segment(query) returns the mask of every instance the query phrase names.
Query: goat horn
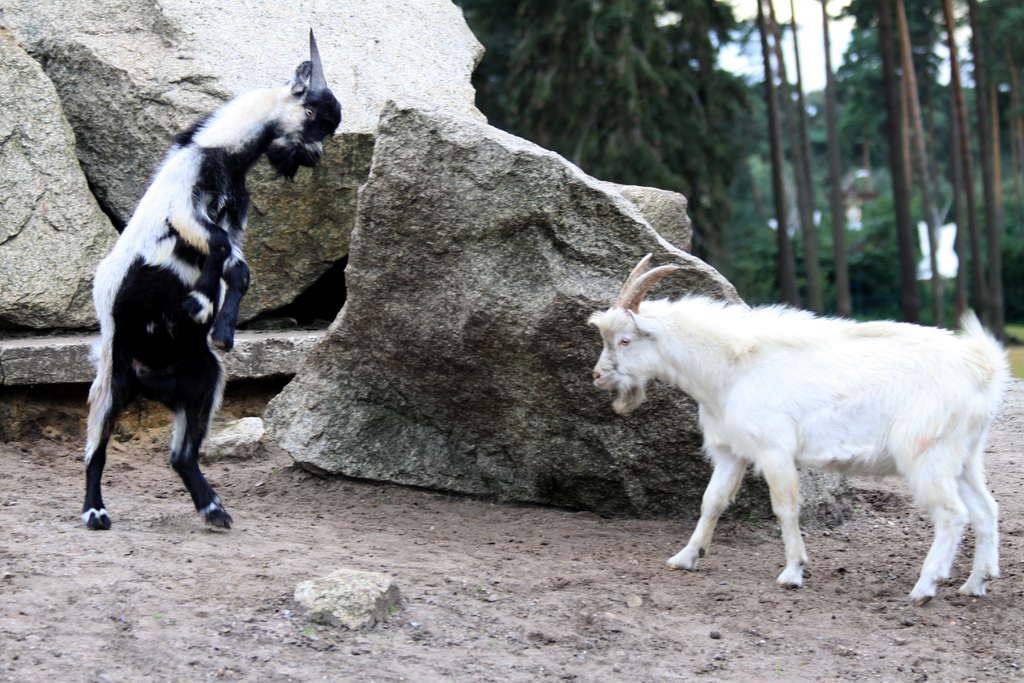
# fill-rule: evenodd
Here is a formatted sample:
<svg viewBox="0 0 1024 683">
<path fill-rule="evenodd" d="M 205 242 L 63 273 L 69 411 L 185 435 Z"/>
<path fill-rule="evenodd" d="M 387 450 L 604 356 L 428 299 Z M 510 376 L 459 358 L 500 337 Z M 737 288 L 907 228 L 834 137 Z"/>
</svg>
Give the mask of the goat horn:
<svg viewBox="0 0 1024 683">
<path fill-rule="evenodd" d="M 310 90 L 315 91 L 324 90 L 328 88 L 321 61 L 316 41 L 315 40 L 312 29 L 310 29 L 310 59 L 312 66 L 310 80 Z"/>
<path fill-rule="evenodd" d="M 680 269 L 679 265 L 669 264 L 660 266 L 644 273 L 643 272 L 652 255 L 648 254 L 641 260 L 628 277 L 621 293 L 613 306 L 638 313 L 638 307 L 644 296 L 653 284 L 670 273 Z"/>
<path fill-rule="evenodd" d="M 652 253 L 647 253 L 633 269 L 627 278 L 620 293 L 613 306 L 616 308 L 626 308 L 630 298 L 630 293 L 635 282 L 642 273 L 646 267 L 653 255 Z"/>
</svg>

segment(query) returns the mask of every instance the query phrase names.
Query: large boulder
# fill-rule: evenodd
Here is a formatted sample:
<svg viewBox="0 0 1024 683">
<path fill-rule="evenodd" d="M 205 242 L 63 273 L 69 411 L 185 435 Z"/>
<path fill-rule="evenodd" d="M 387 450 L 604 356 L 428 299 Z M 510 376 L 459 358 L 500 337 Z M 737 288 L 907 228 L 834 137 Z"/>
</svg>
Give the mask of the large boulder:
<svg viewBox="0 0 1024 683">
<path fill-rule="evenodd" d="M 68 3 L 62 0 L 0 0 L 0 17 L 53 79 L 78 139 L 79 158 L 98 200 L 119 225 L 126 223 L 166 151 L 170 137 L 196 119 L 243 91 L 284 84 L 307 54 L 309 26 L 315 30 L 328 81 L 344 108 L 340 132 L 327 146 L 322 164 L 314 171 L 303 170 L 294 184 L 277 177 L 263 160 L 249 177 L 253 200 L 245 251 L 253 272 L 252 288 L 242 304 L 243 320 L 287 304 L 347 253 L 348 238 L 354 219 L 357 189 L 368 173 L 373 134 L 380 111 L 388 97 L 413 94 L 480 119 L 469 78 L 483 51 L 451 0 L 351 0 L 346 3 L 242 0 L 227 3 L 208 0 L 101 0 Z"/>
<path fill-rule="evenodd" d="M 51 327 L 83 327 L 97 324 L 91 301 L 91 285 L 95 266 L 116 241 L 117 233 L 92 196 L 75 155 L 75 137 L 63 114 L 57 93 L 37 63 L 22 50 L 8 30 L 0 27 L 0 326 Z"/>
<path fill-rule="evenodd" d="M 695 515 L 708 475 L 695 406 L 681 391 L 654 385 L 644 406 L 626 419 L 612 413 L 611 397 L 594 389 L 590 374 L 600 350 L 599 336 L 586 322 L 589 314 L 610 305 L 630 269 L 645 252 L 655 252 L 655 262 L 673 261 L 683 268 L 658 284 L 653 296 L 677 296 L 689 291 L 736 302 L 735 289 L 712 268 L 664 240 L 621 193 L 588 176 L 556 154 L 464 116 L 424 104 L 390 104 L 382 117 L 370 177 L 362 189 L 347 271 L 348 299 L 323 341 L 313 349 L 294 380 L 268 405 L 265 421 L 269 438 L 290 452 L 300 465 L 318 471 L 514 500 L 587 508 L 603 514 Z"/>
<path fill-rule="evenodd" d="M 692 246 L 692 225 L 687 213 L 688 203 L 686 197 L 678 193 L 658 188 L 617 184 L 606 182 L 604 186 L 617 192 L 634 204 L 644 217 L 659 234 L 675 246 L 690 253 Z"/>
</svg>

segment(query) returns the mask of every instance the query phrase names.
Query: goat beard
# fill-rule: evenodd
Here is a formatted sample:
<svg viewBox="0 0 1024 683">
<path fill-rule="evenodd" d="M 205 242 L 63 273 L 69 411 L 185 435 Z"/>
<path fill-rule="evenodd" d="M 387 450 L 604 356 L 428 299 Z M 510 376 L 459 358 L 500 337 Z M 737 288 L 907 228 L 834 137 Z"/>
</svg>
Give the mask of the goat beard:
<svg viewBox="0 0 1024 683">
<path fill-rule="evenodd" d="M 314 167 L 320 159 L 323 150 L 319 144 L 309 144 L 299 141 L 284 141 L 280 139 L 271 143 L 266 150 L 266 155 L 271 165 L 283 176 L 289 179 L 293 179 L 300 166 Z"/>
<path fill-rule="evenodd" d="M 636 385 L 620 386 L 615 389 L 617 394 L 612 405 L 614 411 L 621 415 L 627 415 L 641 405 L 644 401 L 646 397 L 645 387 L 641 384 Z"/>
</svg>

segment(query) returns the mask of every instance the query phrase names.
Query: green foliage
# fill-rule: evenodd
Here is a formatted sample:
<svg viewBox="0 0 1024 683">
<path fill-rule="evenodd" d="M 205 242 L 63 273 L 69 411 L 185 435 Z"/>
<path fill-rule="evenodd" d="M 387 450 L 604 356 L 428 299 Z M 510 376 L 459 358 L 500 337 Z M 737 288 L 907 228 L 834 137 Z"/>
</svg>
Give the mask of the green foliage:
<svg viewBox="0 0 1024 683">
<path fill-rule="evenodd" d="M 866 29 L 853 30 L 842 64 L 836 71 L 837 98 L 841 103 L 839 126 L 840 150 L 845 167 L 862 167 L 862 145 L 867 142 L 873 165 L 881 165 L 888 159 L 889 151 L 886 129 L 886 105 L 881 60 L 878 47 L 877 31 Z"/>
<path fill-rule="evenodd" d="M 679 191 L 688 197 L 695 228 L 695 251 L 722 271 L 750 304 L 778 301 L 775 231 L 767 226 L 773 215 L 763 84 L 745 82 L 718 67 L 718 50 L 729 41 L 749 39 L 750 27 L 736 24 L 728 3 L 714 0 L 455 0 L 488 52 L 472 77 L 479 107 L 492 124 L 557 151 L 596 177 L 621 183 L 648 185 Z M 867 145 L 874 197 L 863 197 L 861 230 L 847 230 L 846 239 L 854 312 L 857 317 L 900 317 L 899 264 L 888 169 L 889 158 L 886 113 L 876 21 L 877 0 L 853 0 L 843 12 L 856 18 L 857 26 L 836 74 L 843 187 L 851 191 Z M 949 92 L 939 66 L 946 55 L 941 0 L 905 0 L 928 146 L 934 155 L 942 208 L 951 204 Z M 993 84 L 1009 83 L 1009 58 L 1024 69 L 1024 4 L 1017 0 L 981 0 L 980 5 Z M 819 233 L 827 310 L 834 300 L 834 266 L 828 196 L 827 143 L 822 92 L 807 93 L 816 209 L 822 211 Z M 1018 213 L 1010 173 L 1009 136 L 1004 127 L 1005 221 L 1012 229 L 1002 248 L 1007 320 L 1024 320 L 1024 226 L 1016 226 Z M 970 129 L 976 128 L 969 57 L 961 41 Z M 1003 126 L 1009 126 L 1010 96 L 1004 87 L 998 94 Z M 803 243 L 799 234 L 793 235 L 799 277 L 803 277 Z M 916 187 L 912 210 L 915 221 L 924 216 Z M 788 192 L 794 192 L 787 159 Z"/>
<path fill-rule="evenodd" d="M 1008 348 L 1008 354 L 1010 361 L 1011 375 L 1016 378 L 1020 379 L 1024 379 L 1024 348 L 1017 346 Z"/>
<path fill-rule="evenodd" d="M 1024 240 L 1005 238 L 1002 245 L 1002 267 L 1004 286 L 1005 316 L 1008 321 L 1024 322 Z"/>
<path fill-rule="evenodd" d="M 993 83 L 1010 83 L 1010 59 L 1015 64 L 1018 71 L 1024 69 L 1024 5 L 1018 0 L 986 0 L 978 5 L 981 24 L 985 27 L 987 38 L 986 42 L 990 75 Z M 1024 109 L 1024 102 L 1019 105 Z M 1024 110 L 1017 114 L 1024 115 Z"/>
<path fill-rule="evenodd" d="M 899 259 L 895 231 L 893 227 L 893 207 L 890 195 L 864 205 L 861 230 L 848 233 L 848 263 L 850 275 L 851 297 L 855 314 L 871 318 L 900 319 L 900 284 L 898 279 Z"/>
<path fill-rule="evenodd" d="M 737 28 L 729 5 L 711 0 L 535 0 L 459 0 L 471 28 L 488 49 L 475 82 L 486 78 L 486 90 L 477 103 L 493 124 L 562 154 L 592 175 L 619 183 L 647 185 L 678 191 L 687 196 L 696 229 L 712 242 L 717 241 L 730 212 L 725 190 L 731 180 L 739 150 L 730 135 L 732 124 L 746 107 L 743 81 L 717 67 L 718 50 Z"/>
<path fill-rule="evenodd" d="M 477 38 L 486 48 L 486 54 L 472 75 L 472 83 L 475 89 L 478 108 L 487 115 L 491 125 L 508 130 L 507 115 L 508 106 L 507 80 L 510 56 L 516 45 L 516 17 L 521 0 L 457 0 L 456 4 L 460 6 L 467 21 Z"/>
<path fill-rule="evenodd" d="M 759 188 L 770 188 L 770 168 L 765 155 L 752 154 L 746 160 L 742 172 L 738 173 L 729 191 L 735 199 L 733 219 L 728 230 L 723 253 L 716 255 L 715 264 L 734 285 L 742 298 L 750 304 L 764 304 L 777 302 L 779 298 L 776 258 L 775 232 L 767 225 L 768 217 L 761 215 L 753 198 Z M 770 195 L 763 195 L 761 201 L 761 210 L 770 211 Z"/>
</svg>

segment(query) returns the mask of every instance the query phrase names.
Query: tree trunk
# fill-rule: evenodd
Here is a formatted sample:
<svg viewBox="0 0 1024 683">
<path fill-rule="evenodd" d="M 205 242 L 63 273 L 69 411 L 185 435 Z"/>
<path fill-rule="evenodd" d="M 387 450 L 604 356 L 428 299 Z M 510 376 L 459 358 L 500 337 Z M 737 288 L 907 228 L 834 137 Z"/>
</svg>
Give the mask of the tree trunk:
<svg viewBox="0 0 1024 683">
<path fill-rule="evenodd" d="M 903 156 L 907 181 L 908 197 L 912 195 L 914 178 L 913 171 L 913 155 L 911 151 L 911 129 L 909 111 L 910 113 L 906 73 L 903 69 L 901 57 L 895 57 L 900 64 L 898 83 L 900 91 L 900 105 L 902 134 Z M 898 29 L 895 39 L 899 43 Z"/>
<path fill-rule="evenodd" d="M 925 80 L 925 97 L 927 116 L 927 123 L 925 139 L 929 162 L 929 169 L 930 177 L 933 183 L 934 196 L 934 203 L 939 212 L 938 224 L 942 226 L 949 208 L 942 208 L 942 193 L 939 181 L 939 175 L 936 150 L 937 140 L 935 125 L 934 83 L 930 82 L 930 78 Z"/>
<path fill-rule="evenodd" d="M 848 317 L 852 315 L 852 307 L 849 278 L 845 246 L 845 212 L 841 184 L 841 175 L 836 88 L 831 59 L 831 48 L 827 4 L 828 0 L 821 0 L 823 16 L 823 22 L 826 80 L 826 121 L 828 136 L 829 179 L 835 266 L 836 306 L 836 315 Z"/>
<path fill-rule="evenodd" d="M 750 165 L 749 158 L 744 156 L 743 165 L 751 182 L 751 192 L 760 225 L 767 225 L 768 219 L 761 193 Z"/>
<path fill-rule="evenodd" d="M 933 325 L 944 325 L 944 281 L 938 269 L 939 225 L 940 219 L 939 210 L 932 198 L 933 187 L 938 187 L 931 175 L 931 165 L 928 158 L 915 69 L 912 58 L 912 51 L 903 0 L 896 0 L 896 11 L 900 38 L 902 67 L 904 74 L 905 91 L 913 126 L 915 159 L 917 163 L 919 186 L 927 226 L 929 249 L 929 263 L 931 271 Z"/>
<path fill-rule="evenodd" d="M 772 0 L 766 0 L 769 8 L 769 24 L 775 40 L 774 45 L 780 83 L 780 93 L 793 162 L 797 201 L 797 212 L 803 241 L 805 261 L 807 273 L 807 290 L 808 308 L 817 313 L 822 312 L 820 273 L 818 258 L 818 239 L 813 217 L 813 188 L 809 172 L 809 164 L 805 157 L 804 137 L 801 133 L 798 114 L 794 112 L 785 62 L 781 46 L 781 32 L 775 18 L 775 13 Z"/>
<path fill-rule="evenodd" d="M 995 190 L 994 169 L 992 154 L 992 132 L 990 122 L 988 100 L 988 80 L 981 28 L 977 7 L 977 0 L 967 0 L 971 28 L 971 43 L 974 62 L 975 97 L 978 113 L 979 146 L 981 158 L 983 191 L 985 205 L 986 235 L 988 258 L 988 305 L 990 326 L 996 337 L 1006 341 L 1001 266 L 1001 240 L 1002 230 L 998 218 L 998 209 Z"/>
<path fill-rule="evenodd" d="M 768 42 L 768 34 L 762 4 L 762 0 L 758 0 L 757 24 L 760 36 L 765 75 L 765 97 L 768 116 L 771 156 L 773 196 L 777 226 L 776 230 L 778 251 L 780 297 L 782 302 L 794 306 L 799 306 L 799 299 L 796 285 L 795 262 L 792 246 L 788 233 L 786 198 L 783 178 L 784 162 L 782 147 L 782 132 L 774 83 L 774 75 L 771 65 L 771 53 Z"/>
<path fill-rule="evenodd" d="M 997 91 L 995 84 L 989 84 L 992 139 L 992 150 L 993 174 L 995 198 L 995 213 L 996 223 L 999 227 L 999 234 L 1002 235 L 1004 222 L 1003 207 L 1004 203 L 1003 190 L 1001 147 L 1001 131 Z"/>
<path fill-rule="evenodd" d="M 1011 100 L 1011 109 L 1012 113 L 1010 127 L 1011 157 L 1013 164 L 1013 177 L 1015 205 L 1016 233 L 1018 237 L 1024 236 L 1024 180 L 1024 118 L 1020 117 L 1021 105 L 1021 87 L 1018 71 L 1007 46 L 1006 53 L 1006 60 L 1010 70 Z"/>
<path fill-rule="evenodd" d="M 971 253 L 970 266 L 975 297 L 975 311 L 984 322 L 987 317 L 987 291 L 984 275 L 984 267 L 977 216 L 976 198 L 974 190 L 973 165 L 970 152 L 966 112 L 955 33 L 956 26 L 952 10 L 952 0 L 943 0 L 943 11 L 946 28 L 951 73 L 950 78 L 951 93 L 954 101 L 957 125 L 953 129 L 958 132 L 960 161 L 962 166 L 962 189 L 964 193 L 967 229 Z"/>
<path fill-rule="evenodd" d="M 890 0 L 877 0 L 879 20 L 879 40 L 882 59 L 887 115 L 887 126 L 898 246 L 899 250 L 902 316 L 906 322 L 920 322 L 920 297 L 916 280 L 917 258 L 915 237 L 910 212 L 908 183 L 904 153 L 904 135 L 900 102 L 900 87 L 897 74 L 898 65 L 893 52 L 893 30 Z"/>
<path fill-rule="evenodd" d="M 959 127 L 958 104 L 952 88 L 950 88 L 950 116 L 951 124 L 950 137 L 951 161 L 949 169 L 953 209 L 953 218 L 956 229 L 954 248 L 958 259 L 958 266 L 955 284 L 954 309 L 957 324 L 968 308 L 968 236 L 964 215 L 963 197 L 966 185 L 964 178 L 964 167 L 961 146 L 962 132 Z"/>
<path fill-rule="evenodd" d="M 873 185 L 872 170 L 870 150 L 870 143 L 866 140 L 862 140 L 862 161 L 863 167 L 866 172 L 866 179 L 864 191 L 869 194 L 873 192 Z"/>
<path fill-rule="evenodd" d="M 794 0 L 790 0 L 792 35 L 793 33 L 798 113 L 797 119 L 799 143 L 802 152 L 800 158 L 804 166 L 803 175 L 807 184 L 804 198 L 807 204 L 801 211 L 807 214 L 806 219 L 809 228 L 804 233 L 804 245 L 808 287 L 808 307 L 816 313 L 822 313 L 824 309 L 820 266 L 818 229 L 814 221 L 814 182 L 812 170 L 807 107 L 803 85 L 799 46 L 798 29 Z"/>
</svg>

